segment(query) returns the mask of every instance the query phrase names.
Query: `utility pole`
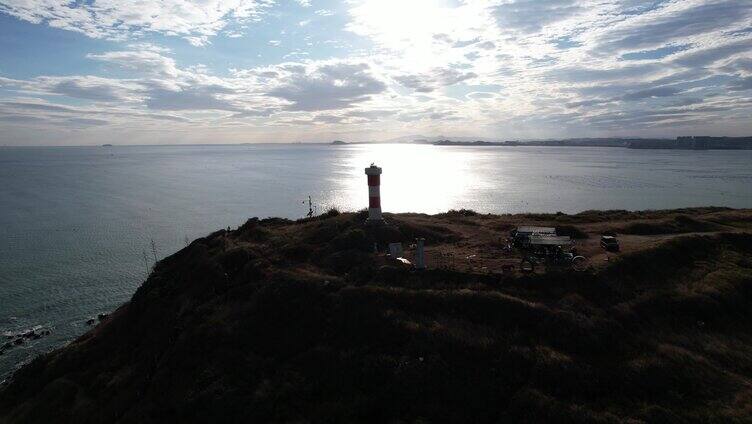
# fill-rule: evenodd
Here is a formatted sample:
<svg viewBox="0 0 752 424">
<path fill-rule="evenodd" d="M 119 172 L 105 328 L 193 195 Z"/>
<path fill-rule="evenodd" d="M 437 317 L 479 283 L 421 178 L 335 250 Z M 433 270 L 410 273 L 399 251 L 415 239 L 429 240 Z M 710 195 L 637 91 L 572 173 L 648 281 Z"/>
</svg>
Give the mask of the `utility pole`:
<svg viewBox="0 0 752 424">
<path fill-rule="evenodd" d="M 142 252 L 144 261 L 146 274 L 146 278 L 148 279 L 149 273 L 148 261 L 148 257 L 146 252 L 144 249 Z"/>
</svg>

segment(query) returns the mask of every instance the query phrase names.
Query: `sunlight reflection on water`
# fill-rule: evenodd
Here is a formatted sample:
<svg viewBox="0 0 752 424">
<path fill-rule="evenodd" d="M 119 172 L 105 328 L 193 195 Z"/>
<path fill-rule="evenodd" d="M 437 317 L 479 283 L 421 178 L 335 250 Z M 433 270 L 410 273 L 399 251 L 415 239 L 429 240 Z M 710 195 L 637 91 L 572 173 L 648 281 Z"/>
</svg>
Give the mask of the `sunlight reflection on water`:
<svg viewBox="0 0 752 424">
<path fill-rule="evenodd" d="M 463 197 L 477 189 L 488 185 L 472 170 L 483 157 L 468 151 L 449 154 L 432 146 L 413 146 L 379 145 L 366 148 L 356 147 L 354 154 L 344 163 L 348 171 L 339 182 L 347 194 L 342 200 L 344 209 L 354 210 L 362 208 L 368 197 L 367 187 L 365 182 L 364 169 L 373 162 L 385 170 L 381 180 L 382 204 L 385 210 L 396 212 L 418 211 L 428 213 L 436 213 L 450 209 L 458 198 Z"/>
</svg>

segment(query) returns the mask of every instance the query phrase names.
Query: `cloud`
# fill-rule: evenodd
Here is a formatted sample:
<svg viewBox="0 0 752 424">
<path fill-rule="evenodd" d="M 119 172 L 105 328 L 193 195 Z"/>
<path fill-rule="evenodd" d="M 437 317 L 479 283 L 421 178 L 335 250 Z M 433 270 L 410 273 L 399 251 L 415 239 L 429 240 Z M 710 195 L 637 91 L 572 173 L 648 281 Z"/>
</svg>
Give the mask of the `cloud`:
<svg viewBox="0 0 752 424">
<path fill-rule="evenodd" d="M 441 87 L 453 85 L 479 76 L 473 72 L 464 72 L 451 68 L 436 68 L 426 73 L 395 76 L 395 80 L 404 86 L 412 89 L 417 92 L 426 93 L 431 92 Z"/>
<path fill-rule="evenodd" d="M 752 37 L 732 41 L 727 43 L 713 44 L 675 55 L 672 59 L 672 63 L 691 68 L 710 65 L 716 62 L 741 53 L 746 54 L 748 59 L 752 48 Z"/>
<path fill-rule="evenodd" d="M 130 50 L 126 51 L 112 51 L 99 54 L 88 54 L 86 57 L 93 60 L 104 62 L 115 65 L 118 67 L 136 72 L 160 76 L 176 77 L 179 72 L 176 66 L 174 59 L 165 56 L 156 51 L 148 50 Z"/>
<path fill-rule="evenodd" d="M 471 39 L 465 40 L 458 40 L 451 43 L 452 47 L 459 48 L 461 48 L 469 46 L 476 44 L 480 42 L 480 37 L 476 37 Z"/>
<path fill-rule="evenodd" d="M 606 81 L 614 81 L 626 79 L 642 78 L 653 75 L 665 69 L 665 67 L 656 63 L 644 63 L 646 64 L 621 66 L 609 68 L 597 68 L 582 66 L 570 66 L 558 68 L 553 68 L 548 71 L 549 80 L 557 81 L 578 83 L 583 82 Z"/>
<path fill-rule="evenodd" d="M 10 107 L 14 109 L 21 109 L 41 111 L 50 112 L 55 112 L 70 113 L 78 111 L 75 108 L 41 102 L 35 101 L 11 101 L 7 102 L 0 102 L 0 106 Z"/>
<path fill-rule="evenodd" d="M 457 116 L 458 112 L 456 110 L 446 109 L 439 109 L 432 107 L 419 110 L 399 113 L 398 120 L 405 122 L 434 121 L 451 121 L 461 119 Z"/>
<path fill-rule="evenodd" d="M 496 97 L 497 96 L 493 93 L 487 92 L 471 92 L 466 95 L 467 98 L 472 99 L 492 99 Z"/>
<path fill-rule="evenodd" d="M 633 101 L 653 98 L 662 97 L 666 97 L 673 96 L 682 91 L 676 87 L 657 87 L 649 89 L 637 91 L 625 94 L 621 99 L 628 101 Z"/>
<path fill-rule="evenodd" d="M 736 57 L 732 59 L 727 61 L 723 65 L 718 67 L 718 71 L 724 73 L 737 75 L 744 76 L 752 76 L 752 54 L 747 54 L 746 56 Z"/>
<path fill-rule="evenodd" d="M 240 112 L 242 109 L 231 101 L 221 98 L 221 95 L 234 93 L 228 88 L 214 85 L 192 86 L 188 85 L 176 89 L 172 89 L 161 87 L 155 87 L 149 90 L 146 102 L 147 107 L 154 110 L 182 111 L 193 110 L 205 111 L 210 110 L 218 110 Z"/>
<path fill-rule="evenodd" d="M 397 112 L 394 110 L 372 109 L 370 110 L 355 110 L 347 112 L 346 115 L 350 117 L 361 118 L 368 120 L 378 120 L 392 116 Z"/>
<path fill-rule="evenodd" d="M 479 53 L 475 51 L 472 51 L 465 54 L 464 57 L 471 61 L 475 60 L 481 57 L 480 53 Z"/>
<path fill-rule="evenodd" d="M 49 91 L 58 94 L 64 95 L 75 98 L 106 102 L 122 101 L 127 99 L 130 91 L 127 86 L 119 83 L 115 83 L 111 80 L 89 76 L 85 77 L 41 78 L 40 82 L 49 84 Z"/>
<path fill-rule="evenodd" d="M 700 112 L 722 112 L 727 109 L 722 108 L 702 111 L 685 109 L 659 109 L 648 111 L 639 110 L 635 111 L 615 112 L 608 112 L 583 118 L 583 124 L 605 129 L 619 129 L 627 126 L 643 128 L 656 127 L 671 125 L 679 127 L 684 125 L 708 122 L 712 117 L 706 113 L 697 113 Z"/>
<path fill-rule="evenodd" d="M 205 0 L 198 2 L 175 0 L 150 1 L 142 0 L 94 0 L 85 2 L 40 0 L 29 0 L 17 1 L 1 0 L 0 11 L 22 20 L 37 24 L 45 23 L 51 27 L 82 33 L 89 37 L 122 40 L 137 37 L 147 33 L 156 33 L 181 36 L 194 45 L 205 45 L 210 37 L 215 35 L 231 22 L 245 22 L 255 20 L 273 3 L 269 0 Z"/>
<path fill-rule="evenodd" d="M 0 122 L 7 124 L 22 124 L 20 125 L 31 124 L 44 123 L 49 122 L 45 119 L 40 117 L 14 114 L 9 114 L 5 115 L 0 112 Z"/>
<path fill-rule="evenodd" d="M 486 50 L 492 50 L 496 48 L 496 44 L 491 41 L 486 41 L 484 42 L 478 43 L 476 47 Z"/>
<path fill-rule="evenodd" d="M 570 17 L 582 11 L 582 8 L 577 1 L 571 0 L 548 0 L 544 1 L 536 0 L 517 0 L 515 1 L 507 1 L 493 8 L 492 13 L 499 27 L 503 30 L 516 31 L 524 33 L 531 33 L 540 31 L 543 27 Z"/>
<path fill-rule="evenodd" d="M 492 19 L 488 14 L 487 0 L 466 2 L 423 0 L 350 0 L 348 12 L 351 19 L 345 28 L 349 31 L 371 39 L 377 46 L 392 50 L 401 55 L 410 50 L 411 57 L 430 58 L 431 62 L 439 62 L 441 57 L 431 57 L 434 48 L 463 48 L 483 40 Z"/>
<path fill-rule="evenodd" d="M 42 76 L 29 80 L 15 80 L 0 77 L 0 86 L 10 90 L 15 90 L 31 94 L 55 95 L 100 102 L 130 101 L 135 99 L 134 92 L 139 90 L 140 86 L 129 81 L 123 81 L 93 76 L 54 77 Z"/>
<path fill-rule="evenodd" d="M 135 133 L 152 126 L 170 134 L 197 137 L 232 129 L 243 142 L 252 135 L 261 140 L 296 140 L 323 133 L 326 140 L 336 133 L 344 139 L 371 139 L 413 132 L 438 135 L 472 131 L 489 138 L 599 136 L 608 133 L 642 136 L 671 136 L 676 129 L 688 134 L 693 125 L 728 135 L 750 132 L 752 73 L 752 3 L 726 0 L 598 0 L 593 2 L 513 0 L 349 0 L 337 6 L 337 29 L 315 24 L 336 11 L 315 0 L 308 10 L 286 1 L 287 10 L 270 9 L 271 1 L 187 2 L 128 2 L 129 9 L 115 10 L 114 0 L 53 3 L 48 0 L 0 1 L 0 11 L 29 21 L 119 41 L 108 51 L 96 51 L 71 60 L 80 60 L 87 72 L 62 70 L 60 75 L 42 71 L 26 76 L 0 77 L 0 118 L 4 126 L 71 127 L 79 134 L 130 128 Z M 214 34 L 223 34 L 221 44 L 198 51 L 178 45 L 171 49 L 156 44 L 154 34 L 183 38 L 199 46 L 212 42 Z M 249 48 L 252 21 L 268 16 L 269 33 L 285 37 L 255 39 L 250 57 L 233 56 L 234 52 Z M 231 37 L 249 33 L 242 41 Z"/>
<path fill-rule="evenodd" d="M 721 30 L 728 30 L 738 24 L 747 26 L 752 15 L 752 3 L 737 0 L 723 1 L 710 1 L 704 2 L 688 0 L 679 2 L 666 2 L 664 7 L 659 7 L 645 13 L 632 16 L 595 34 L 600 38 L 596 42 L 598 52 L 609 52 L 629 50 L 642 50 L 659 47 L 678 41 L 685 43 L 692 37 Z"/>
<path fill-rule="evenodd" d="M 370 99 L 372 95 L 380 93 L 386 90 L 386 85 L 371 73 L 369 65 L 364 63 L 332 62 L 310 64 L 306 66 L 294 64 L 279 67 L 276 72 L 282 77 L 278 79 L 278 85 L 267 92 L 269 96 L 279 98 L 289 102 L 286 109 L 296 111 L 314 111 L 347 108 Z"/>
<path fill-rule="evenodd" d="M 244 36 L 244 33 L 239 31 L 235 31 L 229 30 L 228 31 L 224 31 L 224 35 L 229 38 L 240 38 Z"/>
<path fill-rule="evenodd" d="M 571 108 L 587 107 L 606 104 L 611 102 L 613 100 L 607 99 L 586 99 L 588 100 L 583 100 L 571 102 L 566 103 L 566 107 Z"/>
<path fill-rule="evenodd" d="M 330 123 L 340 123 L 346 119 L 347 118 L 343 116 L 333 115 L 318 115 L 312 120 L 315 122 Z"/>
<path fill-rule="evenodd" d="M 670 104 L 670 106 L 677 106 L 675 107 L 688 106 L 703 103 L 703 99 L 699 98 L 689 97 L 688 98 L 684 98 L 678 99 Z"/>
<path fill-rule="evenodd" d="M 735 80 L 728 85 L 728 89 L 734 91 L 743 91 L 752 89 L 752 76 L 749 77 L 741 78 Z"/>
<path fill-rule="evenodd" d="M 107 125 L 109 122 L 105 120 L 86 118 L 68 118 L 65 122 L 76 125 L 81 126 L 96 126 Z"/>
<path fill-rule="evenodd" d="M 0 116 L 12 116 L 23 117 L 23 120 L 29 122 L 36 121 L 52 123 L 77 122 L 74 120 L 89 119 L 111 122 L 116 120 L 125 121 L 131 123 L 136 122 L 165 121 L 186 123 L 191 121 L 180 116 L 158 113 L 151 113 L 139 110 L 111 108 L 77 107 L 55 104 L 35 99 L 18 99 L 9 101 L 0 101 Z"/>
</svg>

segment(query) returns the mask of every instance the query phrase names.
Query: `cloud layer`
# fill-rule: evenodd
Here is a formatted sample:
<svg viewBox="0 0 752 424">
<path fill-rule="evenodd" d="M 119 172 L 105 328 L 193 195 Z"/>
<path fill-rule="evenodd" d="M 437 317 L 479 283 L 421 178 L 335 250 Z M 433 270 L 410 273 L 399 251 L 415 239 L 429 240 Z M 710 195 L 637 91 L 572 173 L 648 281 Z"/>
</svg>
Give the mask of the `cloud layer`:
<svg viewBox="0 0 752 424">
<path fill-rule="evenodd" d="M 182 36 L 195 45 L 202 45 L 226 26 L 228 22 L 257 19 L 270 1 L 258 0 L 206 0 L 202 1 L 168 0 L 155 1 L 143 0 L 97 0 L 89 2 L 78 2 L 62 0 L 21 0 L 19 1 L 0 1 L 0 11 L 20 19 L 33 23 L 44 23 L 52 27 L 79 32 L 93 38 L 105 38 L 120 40 L 136 37 L 145 33 L 154 32 Z"/>
<path fill-rule="evenodd" d="M 752 134 L 752 3 L 735 0 L 601 0 L 585 1 L 487 0 L 353 0 L 344 4 L 312 0 L 278 3 L 267 0 L 130 2 L 25 0 L 0 2 L 0 12 L 26 22 L 76 32 L 92 38 L 113 40 L 118 47 L 82 54 L 78 60 L 97 72 L 55 74 L 48 69 L 12 78 L 0 72 L 0 125 L 8 130 L 0 143 L 14 144 L 16 138 L 48 140 L 51 133 L 93 142 L 104 133 L 145 142 L 255 141 L 320 141 L 336 138 L 364 140 L 419 134 L 476 136 L 492 139 L 598 136 L 670 136 L 706 133 L 732 135 Z M 211 46 L 220 37 L 236 56 Z M 192 49 L 212 64 L 206 65 L 195 59 Z M 179 49 L 166 48 L 176 40 L 186 44 Z M 248 63 L 248 57 L 259 57 L 256 63 Z"/>
</svg>

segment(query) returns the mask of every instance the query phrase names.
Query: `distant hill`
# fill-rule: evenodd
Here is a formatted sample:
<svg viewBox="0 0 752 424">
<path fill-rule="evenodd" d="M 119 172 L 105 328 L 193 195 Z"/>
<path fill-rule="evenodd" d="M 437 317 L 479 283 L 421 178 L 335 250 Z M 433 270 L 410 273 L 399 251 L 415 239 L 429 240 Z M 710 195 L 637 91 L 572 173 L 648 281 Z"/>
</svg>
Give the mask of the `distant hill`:
<svg viewBox="0 0 752 424">
<path fill-rule="evenodd" d="M 613 138 L 578 138 L 555 140 L 505 141 L 492 142 L 480 140 L 470 141 L 461 141 L 453 139 L 444 139 L 433 142 L 432 144 L 442 146 L 551 146 L 574 147 L 619 147 L 635 149 L 671 149 L 694 150 L 752 150 L 752 137 L 693 137 L 678 137 L 674 139 Z"/>
<path fill-rule="evenodd" d="M 659 141 L 651 140 L 634 140 L 629 142 L 628 147 L 634 149 L 671 149 L 694 150 L 752 150 L 752 137 L 720 137 L 698 136 L 690 136 L 686 137 L 678 137 L 674 140 L 663 140 Z"/>
<path fill-rule="evenodd" d="M 468 142 L 469 141 L 445 140 L 440 140 L 433 143 L 435 145 L 472 145 L 481 146 L 485 145 L 490 146 L 551 146 L 574 147 L 628 147 L 630 142 L 637 140 L 642 141 L 646 139 L 604 138 L 572 138 L 574 139 L 546 140 L 529 140 L 521 141 L 517 140 L 492 142 L 479 140 Z M 655 142 L 672 141 L 668 139 L 651 139 L 649 140 Z"/>
</svg>

